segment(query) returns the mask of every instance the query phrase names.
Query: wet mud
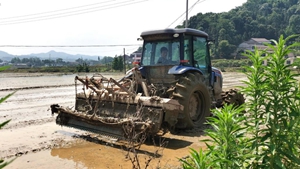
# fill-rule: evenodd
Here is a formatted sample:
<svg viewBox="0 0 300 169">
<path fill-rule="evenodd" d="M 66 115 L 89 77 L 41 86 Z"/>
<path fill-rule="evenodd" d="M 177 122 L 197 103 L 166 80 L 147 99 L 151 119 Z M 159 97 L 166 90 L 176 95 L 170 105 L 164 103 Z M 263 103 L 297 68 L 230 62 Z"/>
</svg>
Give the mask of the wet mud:
<svg viewBox="0 0 300 169">
<path fill-rule="evenodd" d="M 18 91 L 6 101 L 0 105 L 0 122 L 11 119 L 11 122 L 0 131 L 0 158 L 7 160 L 16 158 L 15 161 L 5 168 L 15 169 L 22 168 L 75 168 L 79 169 L 90 168 L 132 168 L 132 164 L 128 155 L 128 149 L 120 144 L 105 142 L 96 135 L 75 129 L 59 126 L 55 124 L 55 116 L 52 115 L 49 109 L 50 105 L 57 103 L 64 106 L 74 106 L 75 100 L 74 82 L 75 74 L 26 74 L 0 73 L 0 98 L 15 91 Z M 149 168 L 180 168 L 180 164 L 178 158 L 188 157 L 190 148 L 198 150 L 206 146 L 198 140 L 207 139 L 201 128 L 188 131 L 180 131 L 177 135 L 167 134 L 161 139 L 149 140 L 136 151 L 143 169 L 146 162 L 150 160 Z M 244 74 L 240 73 L 224 73 L 224 88 L 230 88 L 242 85 L 241 80 L 245 80 Z M 111 76 L 116 79 L 122 78 L 123 74 L 113 75 L 108 74 L 104 76 Z M 84 73 L 79 76 L 86 76 Z M 163 147 L 159 146 L 161 144 L 165 145 Z M 90 76 L 93 74 L 86 74 Z"/>
</svg>

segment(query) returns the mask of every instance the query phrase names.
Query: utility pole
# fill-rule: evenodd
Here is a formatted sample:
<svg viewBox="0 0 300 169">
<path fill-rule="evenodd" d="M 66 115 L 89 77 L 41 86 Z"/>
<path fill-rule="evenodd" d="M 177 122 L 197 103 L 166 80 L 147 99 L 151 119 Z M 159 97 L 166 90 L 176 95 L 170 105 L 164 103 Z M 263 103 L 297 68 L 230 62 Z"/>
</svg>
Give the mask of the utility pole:
<svg viewBox="0 0 300 169">
<path fill-rule="evenodd" d="M 124 70 L 124 74 L 126 74 L 126 65 L 125 58 L 126 60 L 125 52 L 125 48 L 123 48 L 123 58 Z"/>
<path fill-rule="evenodd" d="M 188 0 L 186 0 L 186 17 L 185 28 L 188 28 Z"/>
</svg>

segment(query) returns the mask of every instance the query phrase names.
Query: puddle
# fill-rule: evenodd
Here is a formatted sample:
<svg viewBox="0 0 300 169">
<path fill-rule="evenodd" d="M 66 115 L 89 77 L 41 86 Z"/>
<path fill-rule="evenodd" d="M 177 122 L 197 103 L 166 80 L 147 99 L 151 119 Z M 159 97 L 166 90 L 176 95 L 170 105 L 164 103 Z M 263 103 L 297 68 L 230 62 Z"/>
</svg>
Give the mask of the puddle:
<svg viewBox="0 0 300 169">
<path fill-rule="evenodd" d="M 87 168 L 92 169 L 104 168 L 109 169 L 115 169 L 119 168 L 123 169 L 132 168 L 132 164 L 128 156 L 128 152 L 126 147 L 99 141 L 97 138 L 84 139 L 80 138 L 74 138 L 73 140 L 68 142 L 68 144 L 61 147 L 34 153 L 29 153 L 23 156 L 19 157 L 11 164 L 7 168 L 11 168 L 15 169 L 22 168 L 58 168 L 83 169 Z M 140 149 L 136 149 L 137 154 L 142 168 L 145 168 L 145 162 L 151 158 L 149 165 L 149 168 L 154 168 L 158 167 L 165 168 L 180 168 L 180 163 L 177 159 L 189 155 L 189 148 L 200 149 L 198 148 L 206 146 L 198 140 L 208 138 L 204 136 L 198 137 L 175 136 L 167 134 L 163 142 L 168 144 L 165 148 L 154 146 L 152 142 L 148 141 L 142 145 Z M 133 158 L 133 153 L 129 155 Z"/>
<path fill-rule="evenodd" d="M 27 154 L 26 156 L 22 156 L 15 159 L 12 163 L 8 165 L 5 169 L 26 169 L 24 168 L 31 169 L 44 169 L 55 168 L 60 169 L 58 168 L 65 169 L 88 169 L 84 165 L 79 162 L 77 163 L 72 160 L 68 160 L 60 158 L 56 156 L 52 156 L 50 150 L 46 150 L 48 151 L 44 151 L 35 153 Z"/>
</svg>

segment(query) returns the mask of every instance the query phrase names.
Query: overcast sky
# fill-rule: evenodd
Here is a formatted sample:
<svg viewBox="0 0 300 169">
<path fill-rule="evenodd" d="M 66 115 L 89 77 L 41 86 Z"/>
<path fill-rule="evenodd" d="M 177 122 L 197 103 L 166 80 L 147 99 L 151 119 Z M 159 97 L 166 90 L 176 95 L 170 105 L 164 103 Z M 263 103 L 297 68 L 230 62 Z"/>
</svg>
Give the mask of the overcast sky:
<svg viewBox="0 0 300 169">
<path fill-rule="evenodd" d="M 137 39 L 142 31 L 154 29 L 173 28 L 184 21 L 186 15 L 182 15 L 186 9 L 186 0 L 83 0 L 0 0 L 0 46 L 7 45 L 85 45 L 129 45 L 142 44 Z M 120 46 L 116 47 L 99 47 L 95 48 L 63 47 L 41 47 L 37 48 L 27 47 L 0 47 L 0 50 L 17 55 L 43 52 L 47 52 L 51 50 L 73 54 L 84 54 L 100 56 L 115 56 L 123 53 L 123 47 L 128 54 L 136 50 L 138 46 Z M 189 0 L 189 9 L 197 2 L 189 14 L 189 17 L 199 13 L 216 12 L 214 13 L 226 12 L 246 2 L 246 0 Z"/>
</svg>

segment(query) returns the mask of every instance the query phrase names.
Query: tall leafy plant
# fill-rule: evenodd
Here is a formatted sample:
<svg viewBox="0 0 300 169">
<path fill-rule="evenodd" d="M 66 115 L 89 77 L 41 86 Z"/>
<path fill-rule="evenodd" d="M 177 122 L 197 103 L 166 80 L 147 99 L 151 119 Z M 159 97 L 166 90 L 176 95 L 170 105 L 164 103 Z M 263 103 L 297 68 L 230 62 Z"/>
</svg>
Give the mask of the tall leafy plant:
<svg viewBox="0 0 300 169">
<path fill-rule="evenodd" d="M 234 168 L 238 169 L 243 167 L 243 164 L 247 156 L 247 138 L 243 135 L 246 133 L 246 129 L 243 125 L 244 117 L 241 115 L 244 109 L 243 107 L 234 107 L 234 105 L 225 105 L 223 109 L 217 109 L 213 110 L 214 117 L 208 118 L 208 123 L 213 128 L 205 130 L 205 132 L 211 139 L 204 140 L 208 148 L 206 151 L 201 150 L 198 152 L 192 148 L 190 154 L 191 154 L 190 158 L 186 159 L 181 159 L 182 164 L 185 169 L 193 168 L 198 169 L 215 168 L 234 169 Z"/>
<path fill-rule="evenodd" d="M 293 51 L 291 50 L 300 45 L 299 43 L 294 43 L 289 46 L 287 42 L 291 39 L 296 37 L 296 35 L 287 37 L 285 40 L 281 35 L 278 41 L 272 40 L 275 45 L 267 44 L 267 45 L 270 50 L 266 52 L 268 61 L 268 65 L 264 67 L 258 65 L 253 67 L 256 69 L 261 69 L 261 75 L 259 80 L 255 82 L 250 80 L 248 84 L 243 90 L 246 95 L 253 99 L 250 103 L 254 104 L 249 107 L 249 115 L 253 123 L 247 123 L 249 128 L 253 126 L 250 124 L 255 124 L 254 137 L 253 139 L 254 153 L 258 155 L 256 159 L 257 163 L 257 168 L 296 168 L 300 167 L 299 148 L 297 142 L 299 138 L 299 131 L 300 111 L 298 81 L 295 77 L 299 75 L 291 73 L 291 65 L 285 65 L 286 56 Z M 257 94 L 261 94 L 258 96 L 252 93 L 256 90 L 260 89 Z M 260 55 L 254 55 L 254 58 L 258 58 Z"/>
<path fill-rule="evenodd" d="M 247 121 L 244 122 L 247 127 L 247 131 L 252 138 L 251 143 L 251 149 L 252 149 L 251 153 L 253 158 L 246 160 L 250 162 L 255 169 L 257 162 L 256 158 L 260 158 L 260 154 L 259 150 L 261 141 L 260 138 L 261 138 L 260 133 L 260 129 L 263 125 L 265 111 L 264 110 L 264 104 L 267 91 L 268 92 L 266 80 L 265 75 L 265 69 L 266 67 L 262 64 L 265 60 L 269 60 L 265 50 L 258 50 L 256 48 L 254 52 L 248 52 L 244 54 L 246 56 L 252 61 L 253 65 L 251 66 L 246 66 L 245 69 L 246 70 L 245 74 L 248 80 L 243 82 L 247 85 L 243 88 L 243 92 L 247 97 L 248 101 L 245 105 L 247 112 L 246 117 L 247 115 Z"/>
<path fill-rule="evenodd" d="M 245 106 L 246 113 L 241 112 L 240 108 L 234 108 L 230 106 L 226 106 L 221 110 L 214 111 L 215 116 L 210 118 L 208 123 L 214 128 L 206 130 L 207 135 L 211 137 L 209 145 L 206 139 L 208 150 L 198 152 L 193 150 L 189 159 L 185 160 L 181 159 L 183 168 L 202 168 L 208 166 L 212 168 L 277 168 L 300 168 L 300 151 L 299 147 L 300 127 L 300 98 L 299 83 L 296 78 L 299 74 L 293 74 L 291 70 L 291 65 L 285 65 L 286 57 L 295 47 L 299 47 L 300 43 L 293 43 L 289 45 L 288 41 L 297 36 L 295 35 L 285 38 L 281 35 L 278 41 L 272 40 L 275 45 L 267 44 L 268 50 L 263 51 L 255 49 L 255 52 L 248 52 L 247 56 L 251 59 L 254 65 L 246 67 L 246 75 L 248 80 L 244 82 L 246 86 L 241 88 L 247 99 Z M 266 66 L 262 65 L 264 60 L 269 61 Z"/>
</svg>

